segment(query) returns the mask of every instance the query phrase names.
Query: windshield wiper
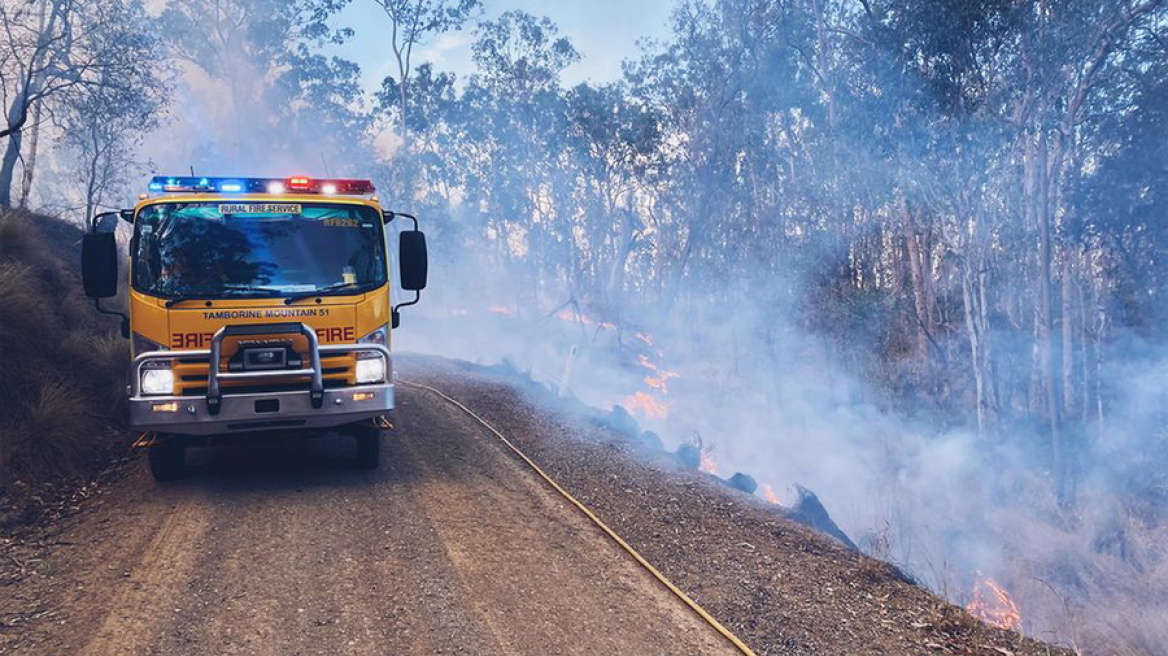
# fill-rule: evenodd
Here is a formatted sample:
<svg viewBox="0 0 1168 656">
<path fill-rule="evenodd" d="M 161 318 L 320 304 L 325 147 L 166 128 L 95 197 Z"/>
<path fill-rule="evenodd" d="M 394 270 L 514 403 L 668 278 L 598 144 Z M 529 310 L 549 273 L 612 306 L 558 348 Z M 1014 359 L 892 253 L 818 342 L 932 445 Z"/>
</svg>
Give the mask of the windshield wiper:
<svg viewBox="0 0 1168 656">
<path fill-rule="evenodd" d="M 220 294 L 236 292 L 254 292 L 279 293 L 283 291 L 277 288 L 256 286 L 238 285 L 228 285 L 217 291 L 182 295 L 166 301 L 165 307 L 170 308 L 180 303 L 193 300 L 213 300 Z"/>
<path fill-rule="evenodd" d="M 238 292 L 238 291 L 249 292 L 259 292 L 274 293 L 278 294 L 283 292 L 284 290 L 278 288 L 246 285 L 227 285 L 223 287 L 223 291 Z"/>
<path fill-rule="evenodd" d="M 315 297 L 330 292 L 364 284 L 365 283 L 347 282 L 335 284 L 320 288 L 311 292 L 305 292 L 289 295 L 284 300 L 285 305 L 289 305 L 296 301 Z"/>
<path fill-rule="evenodd" d="M 167 300 L 164 306 L 170 308 L 176 305 L 188 301 L 206 299 L 210 294 L 191 294 L 189 295 L 182 295 L 178 297 Z"/>
</svg>

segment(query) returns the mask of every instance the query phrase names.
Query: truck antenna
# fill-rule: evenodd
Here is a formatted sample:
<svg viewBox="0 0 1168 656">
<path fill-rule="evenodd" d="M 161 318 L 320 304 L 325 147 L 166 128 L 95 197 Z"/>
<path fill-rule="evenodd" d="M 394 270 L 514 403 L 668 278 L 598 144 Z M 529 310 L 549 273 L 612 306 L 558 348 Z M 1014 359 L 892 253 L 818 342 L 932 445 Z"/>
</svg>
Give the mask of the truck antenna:
<svg viewBox="0 0 1168 656">
<path fill-rule="evenodd" d="M 331 178 L 331 174 L 330 174 L 328 165 L 324 154 L 321 150 L 320 155 L 325 172 L 325 178 Z"/>
<path fill-rule="evenodd" d="M 194 169 L 193 165 L 190 165 L 190 173 L 191 177 L 194 177 L 195 176 Z"/>
</svg>

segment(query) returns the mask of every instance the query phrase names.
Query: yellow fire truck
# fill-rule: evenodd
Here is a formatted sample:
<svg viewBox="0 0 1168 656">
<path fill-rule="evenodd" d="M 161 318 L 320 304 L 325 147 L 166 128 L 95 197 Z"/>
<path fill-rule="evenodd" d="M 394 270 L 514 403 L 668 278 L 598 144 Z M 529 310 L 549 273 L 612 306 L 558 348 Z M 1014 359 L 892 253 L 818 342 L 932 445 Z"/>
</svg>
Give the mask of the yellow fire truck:
<svg viewBox="0 0 1168 656">
<path fill-rule="evenodd" d="M 414 216 L 382 210 L 370 180 L 291 178 L 189 177 L 155 177 L 134 208 L 95 215 L 82 244 L 83 285 L 101 312 L 121 316 L 123 336 L 132 338 L 132 371 L 128 389 L 131 427 L 142 432 L 153 477 L 162 482 L 182 475 L 186 448 L 257 436 L 301 435 L 333 430 L 355 437 L 359 467 L 377 467 L 380 457 L 380 430 L 395 403 L 390 342 L 402 306 L 415 304 L 426 284 L 428 262 L 425 239 Z M 118 295 L 119 256 L 114 233 L 118 216 L 131 224 L 128 315 L 101 307 L 101 299 Z M 400 288 L 414 293 L 413 300 L 393 306 L 390 299 L 391 276 L 387 245 L 397 231 Z M 390 231 L 391 222 L 398 218 L 413 221 L 409 230 Z"/>
</svg>

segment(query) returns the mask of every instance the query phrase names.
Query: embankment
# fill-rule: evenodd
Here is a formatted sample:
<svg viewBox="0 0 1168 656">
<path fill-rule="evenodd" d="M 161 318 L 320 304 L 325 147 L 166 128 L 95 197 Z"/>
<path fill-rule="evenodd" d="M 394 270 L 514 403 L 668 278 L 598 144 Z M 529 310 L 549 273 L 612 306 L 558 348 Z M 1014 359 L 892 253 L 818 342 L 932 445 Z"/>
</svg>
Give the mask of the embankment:
<svg viewBox="0 0 1168 656">
<path fill-rule="evenodd" d="M 58 219 L 19 211 L 0 211 L 0 529 L 36 519 L 46 507 L 73 488 L 77 482 L 93 476 L 128 447 L 130 436 L 125 428 L 124 390 L 129 351 L 129 342 L 117 334 L 117 321 L 96 311 L 92 302 L 84 296 L 79 278 L 81 229 Z"/>
</svg>

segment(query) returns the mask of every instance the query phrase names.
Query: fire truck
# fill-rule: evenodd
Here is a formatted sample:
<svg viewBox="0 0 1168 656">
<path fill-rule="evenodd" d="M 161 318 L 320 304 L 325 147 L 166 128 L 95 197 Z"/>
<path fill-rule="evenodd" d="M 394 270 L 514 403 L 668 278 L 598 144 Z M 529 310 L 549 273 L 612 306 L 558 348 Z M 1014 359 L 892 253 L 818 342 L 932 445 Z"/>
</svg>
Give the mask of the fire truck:
<svg viewBox="0 0 1168 656">
<path fill-rule="evenodd" d="M 373 469 L 379 465 L 381 432 L 394 405 L 390 331 L 399 325 L 400 308 L 416 303 L 426 285 L 428 263 L 425 237 L 413 215 L 382 210 L 371 181 L 359 179 L 179 177 L 154 177 L 134 208 L 94 215 L 82 243 L 82 284 L 101 312 L 121 317 L 123 335 L 133 341 L 129 386 L 129 422 L 146 449 L 153 478 L 163 482 L 183 475 L 186 448 L 236 442 L 254 438 L 339 433 L 355 438 L 357 466 Z M 128 246 L 128 314 L 102 307 L 101 300 L 119 295 L 120 256 L 115 234 L 119 218 L 133 226 Z M 390 243 L 397 237 L 398 286 L 414 298 L 393 306 Z M 404 230 L 397 221 L 411 222 Z"/>
</svg>

